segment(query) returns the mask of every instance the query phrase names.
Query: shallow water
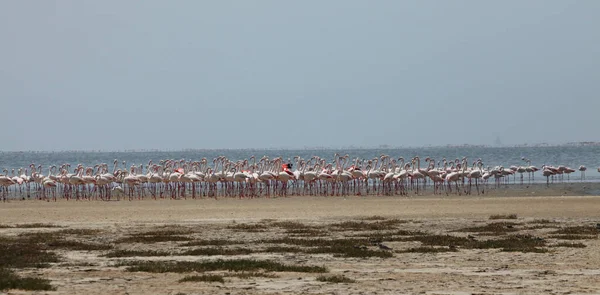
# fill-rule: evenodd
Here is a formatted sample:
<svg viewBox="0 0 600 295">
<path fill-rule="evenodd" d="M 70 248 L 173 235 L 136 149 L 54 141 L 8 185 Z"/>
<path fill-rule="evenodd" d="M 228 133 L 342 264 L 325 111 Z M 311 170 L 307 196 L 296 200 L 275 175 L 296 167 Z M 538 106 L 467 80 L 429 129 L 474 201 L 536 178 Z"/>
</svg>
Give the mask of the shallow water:
<svg viewBox="0 0 600 295">
<path fill-rule="evenodd" d="M 297 155 L 305 159 L 315 155 L 331 161 L 335 153 L 349 154 L 351 159 L 359 158 L 370 159 L 385 154 L 395 158 L 402 157 L 409 159 L 418 155 L 423 159 L 430 156 L 439 162 L 443 157 L 449 160 L 465 157 L 471 162 L 479 158 L 483 160 L 485 166 L 493 166 L 501 165 L 507 168 L 512 165 L 519 166 L 526 165 L 520 158 L 524 157 L 532 160 L 531 164 L 540 167 L 545 164 L 557 166 L 564 165 L 577 170 L 580 165 L 584 165 L 588 168 L 586 175 L 588 181 L 595 181 L 600 180 L 600 173 L 596 170 L 600 165 L 600 146 L 561 146 L 557 147 L 439 147 L 388 149 L 342 149 L 338 150 L 328 149 L 281 150 L 269 149 L 210 150 L 176 151 L 147 151 L 125 152 L 85 152 L 79 151 L 57 152 L 0 152 L 0 169 L 10 169 L 26 168 L 32 163 L 46 167 L 68 163 L 75 165 L 80 163 L 86 166 L 91 166 L 101 163 L 108 163 L 111 167 L 114 160 L 126 161 L 128 165 L 135 164 L 146 164 L 150 159 L 155 163 L 164 159 L 172 159 L 199 160 L 205 157 L 211 162 L 216 156 L 225 156 L 231 160 L 246 159 L 253 155 L 257 157 L 267 156 L 271 158 L 280 156 L 284 159 L 290 159 Z M 572 180 L 580 180 L 580 172 L 577 171 L 570 176 Z M 420 164 L 424 166 L 424 161 Z"/>
</svg>

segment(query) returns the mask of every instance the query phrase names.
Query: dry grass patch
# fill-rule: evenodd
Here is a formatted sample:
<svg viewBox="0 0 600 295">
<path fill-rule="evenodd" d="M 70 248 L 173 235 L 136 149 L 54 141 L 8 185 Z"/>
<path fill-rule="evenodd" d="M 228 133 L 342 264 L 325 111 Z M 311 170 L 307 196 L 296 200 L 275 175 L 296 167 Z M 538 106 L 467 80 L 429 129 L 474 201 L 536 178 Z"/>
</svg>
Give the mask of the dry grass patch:
<svg viewBox="0 0 600 295">
<path fill-rule="evenodd" d="M 213 248 L 199 248 L 185 251 L 177 255 L 194 256 L 209 256 L 222 255 L 226 256 L 245 255 L 251 254 L 255 252 L 250 249 L 246 248 L 237 248 L 233 249 L 221 248 L 217 248 L 211 247 Z"/>
<path fill-rule="evenodd" d="M 313 254 L 333 254 L 334 257 L 343 257 L 366 258 L 376 257 L 381 258 L 388 258 L 393 257 L 392 252 L 386 251 L 375 250 L 371 250 L 367 248 L 356 246 L 351 247 L 345 246 L 333 246 L 331 247 L 319 247 L 305 250 L 306 253 Z"/>
<path fill-rule="evenodd" d="M 526 223 L 531 224 L 558 224 L 559 222 L 547 219 L 534 219 L 534 220 L 526 222 Z"/>
<path fill-rule="evenodd" d="M 585 244 L 581 243 L 575 243 L 562 242 L 552 245 L 548 246 L 551 247 L 560 247 L 577 248 L 583 248 L 587 247 Z"/>
<path fill-rule="evenodd" d="M 488 224 L 482 226 L 470 227 L 459 229 L 454 232 L 468 232 L 484 234 L 491 235 L 502 235 L 511 232 L 519 231 L 517 223 L 509 222 L 496 222 Z"/>
<path fill-rule="evenodd" d="M 311 226 L 307 225 L 300 222 L 292 221 L 279 221 L 275 222 L 270 222 L 269 225 L 273 227 L 278 227 L 284 229 L 301 229 L 314 228 Z"/>
<path fill-rule="evenodd" d="M 386 220 L 387 218 L 381 216 L 375 215 L 374 216 L 370 216 L 362 218 L 361 219 L 361 220 L 370 221 L 377 221 Z"/>
<path fill-rule="evenodd" d="M 488 218 L 491 220 L 506 219 L 518 219 L 518 218 L 517 214 L 507 214 L 501 215 L 503 214 L 498 214 L 496 215 L 492 215 Z"/>
<path fill-rule="evenodd" d="M 64 238 L 64 237 L 54 232 L 27 232 L 23 233 L 20 233 L 17 237 L 17 239 L 23 242 L 32 243 L 44 243 L 58 239 L 60 239 Z"/>
<path fill-rule="evenodd" d="M 226 276 L 229 277 L 236 277 L 242 279 L 246 279 L 258 277 L 271 278 L 276 278 L 280 277 L 275 274 L 271 273 L 257 272 L 240 272 L 236 273 L 227 273 Z"/>
<path fill-rule="evenodd" d="M 245 242 L 240 240 L 236 240 L 216 239 L 211 239 L 209 240 L 195 240 L 182 244 L 182 246 L 222 246 L 238 244 L 245 244 Z"/>
<path fill-rule="evenodd" d="M 482 241 L 477 241 L 473 248 L 483 249 L 494 248 L 499 248 L 503 251 L 514 252 L 529 252 L 542 253 L 547 252 L 547 249 L 539 248 L 545 246 L 546 244 L 545 240 L 535 237 L 528 235 L 514 235 L 499 239 L 493 239 Z"/>
<path fill-rule="evenodd" d="M 62 228 L 62 226 L 52 224 L 38 223 L 31 223 L 27 224 L 18 224 L 13 227 L 15 228 Z"/>
<path fill-rule="evenodd" d="M 227 228 L 235 231 L 250 232 L 263 232 L 267 231 L 269 227 L 266 224 L 262 223 L 256 223 L 254 224 L 236 224 L 228 226 Z"/>
<path fill-rule="evenodd" d="M 180 284 L 182 282 L 213 282 L 224 283 L 224 279 L 222 275 L 197 275 L 195 276 L 187 276 L 179 280 Z"/>
<path fill-rule="evenodd" d="M 48 267 L 50 263 L 54 263 L 59 262 L 59 257 L 54 253 L 45 251 L 45 249 L 41 244 L 27 242 L 17 239 L 6 239 L 0 238 L 0 266 L 13 268 L 42 267 Z"/>
<path fill-rule="evenodd" d="M 117 264 L 117 266 L 127 266 L 127 271 L 134 272 L 147 272 L 158 273 L 173 272 L 177 273 L 196 272 L 217 271 L 222 270 L 239 272 L 246 271 L 263 271 L 286 272 L 299 272 L 320 273 L 327 272 L 326 268 L 318 266 L 288 265 L 273 261 L 267 260 L 238 259 L 232 260 L 221 260 L 200 262 L 180 261 L 173 262 L 169 261 L 127 261 Z"/>
<path fill-rule="evenodd" d="M 428 233 L 423 232 L 419 231 L 401 230 L 397 230 L 393 231 L 382 231 L 370 232 L 360 233 L 350 236 L 353 238 L 365 238 L 370 241 L 374 240 L 387 241 L 391 242 L 392 241 L 401 241 L 407 236 L 418 236 L 427 235 Z"/>
<path fill-rule="evenodd" d="M 273 221 L 267 222 L 269 227 L 275 227 L 279 228 L 284 229 L 286 234 L 305 236 L 314 236 L 325 235 L 328 233 L 322 229 L 324 228 L 320 226 L 313 226 L 305 224 L 300 222 L 292 221 Z"/>
<path fill-rule="evenodd" d="M 88 251 L 101 250 L 108 250 L 112 249 L 112 245 L 108 244 L 90 243 L 66 239 L 63 235 L 58 232 L 32 232 L 30 233 L 23 233 L 17 236 L 17 240 L 23 243 L 34 244 L 38 244 L 45 249 L 58 250 L 58 249 L 73 250 L 84 250 Z"/>
<path fill-rule="evenodd" d="M 331 283 L 355 283 L 356 281 L 352 279 L 346 277 L 342 275 L 326 276 L 321 275 L 316 278 L 317 281 Z"/>
<path fill-rule="evenodd" d="M 116 243 L 148 243 L 169 242 L 190 241 L 194 238 L 186 236 L 195 232 L 191 229 L 186 227 L 174 226 L 160 226 L 162 227 L 157 227 L 151 230 L 132 234 L 130 236 L 122 238 L 116 241 Z"/>
<path fill-rule="evenodd" d="M 275 246 L 271 246 L 273 247 L 268 247 L 263 250 L 262 252 L 267 253 L 299 253 L 304 252 L 304 250 L 300 248 L 296 247 L 289 247 Z"/>
<path fill-rule="evenodd" d="M 593 226 L 574 226 L 570 227 L 567 227 L 561 228 L 551 233 L 554 234 L 575 235 L 596 235 L 600 234 L 600 230 Z"/>
<path fill-rule="evenodd" d="M 459 251 L 456 248 L 452 247 L 414 247 L 416 248 L 411 248 L 397 251 L 397 253 L 438 253 L 451 252 L 455 252 Z"/>
<path fill-rule="evenodd" d="M 378 221 L 373 222 L 357 221 L 348 221 L 336 223 L 330 225 L 330 230 L 339 231 L 367 231 L 388 230 L 392 230 L 396 229 L 396 226 L 400 224 L 407 223 L 408 221 L 396 219 L 392 219 L 388 220 Z"/>
<path fill-rule="evenodd" d="M 358 244 L 365 244 L 369 242 L 365 239 L 347 238 L 336 239 L 318 238 L 307 239 L 284 237 L 285 238 L 274 239 L 260 240 L 256 243 L 269 244 L 286 244 L 294 246 L 315 247 L 325 247 L 344 246 L 351 247 Z"/>
<path fill-rule="evenodd" d="M 144 244 L 152 243 L 167 242 L 190 241 L 194 239 L 186 236 L 168 235 L 147 235 L 149 236 L 143 235 L 136 235 L 127 237 L 119 239 L 114 243 L 146 243 Z"/>
<path fill-rule="evenodd" d="M 324 236 L 328 235 L 328 232 L 318 229 L 311 228 L 307 228 L 303 229 L 302 228 L 298 229 L 289 229 L 284 233 L 289 234 L 295 236 Z"/>
<path fill-rule="evenodd" d="M 51 249 L 55 250 L 60 249 L 71 250 L 88 251 L 105 250 L 109 250 L 113 248 L 113 246 L 109 244 L 103 244 L 82 242 L 73 240 L 56 239 L 51 241 L 46 242 L 45 245 Z"/>
<path fill-rule="evenodd" d="M 432 235 L 426 235 L 407 237 L 401 239 L 401 241 L 416 241 L 420 242 L 424 245 L 431 246 L 444 246 L 448 247 L 455 246 L 459 246 L 463 247 L 472 245 L 475 241 L 463 237 L 459 237 L 448 235 L 436 235 L 430 234 Z"/>
<path fill-rule="evenodd" d="M 21 277 L 16 274 L 11 270 L 3 268 L 0 268 L 0 291 L 3 291 L 11 289 L 15 289 L 33 291 L 52 291 L 56 289 L 51 285 L 49 280 L 38 278 L 25 277 Z"/>
<path fill-rule="evenodd" d="M 88 236 L 97 235 L 101 233 L 102 233 L 102 231 L 97 229 L 63 229 L 58 231 L 54 232 L 55 234 L 62 235 L 62 234 L 69 235 L 73 235 Z"/>
<path fill-rule="evenodd" d="M 562 235 L 550 235 L 549 238 L 551 238 L 563 240 L 581 240 L 596 239 L 597 237 L 598 236 L 582 235 L 568 234 L 564 234 Z"/>
<path fill-rule="evenodd" d="M 369 250 L 366 246 L 370 242 L 365 239 L 356 239 L 352 238 L 342 239 L 325 239 L 321 238 L 311 239 L 299 239 L 286 237 L 281 239 L 265 240 L 261 241 L 261 243 L 270 244 L 284 244 L 293 245 L 293 248 L 280 247 L 278 248 L 271 248 L 271 250 L 290 250 L 298 253 L 298 252 L 310 254 L 332 254 L 336 257 L 359 257 L 364 258 L 373 257 L 388 258 L 394 256 L 391 252 L 375 250 Z M 308 248 L 297 248 L 297 246 L 302 246 Z"/>
<path fill-rule="evenodd" d="M 137 233 L 132 235 L 133 236 L 171 236 L 194 234 L 194 231 L 188 228 L 171 228 L 167 229 L 163 229 L 153 230 Z"/>
<path fill-rule="evenodd" d="M 171 252 L 158 251 L 150 250 L 113 250 L 101 256 L 106 257 L 112 258 L 121 257 L 141 257 L 162 256 L 168 256 L 172 255 Z"/>
<path fill-rule="evenodd" d="M 423 245 L 432 246 L 460 247 L 467 249 L 501 249 L 504 251 L 531 252 L 540 252 L 546 250 L 544 249 L 538 248 L 546 245 L 545 240 L 528 235 L 514 235 L 499 239 L 477 240 L 462 237 L 458 237 L 447 235 L 428 235 L 424 236 L 416 236 L 404 238 L 404 241 L 420 241 Z"/>
</svg>

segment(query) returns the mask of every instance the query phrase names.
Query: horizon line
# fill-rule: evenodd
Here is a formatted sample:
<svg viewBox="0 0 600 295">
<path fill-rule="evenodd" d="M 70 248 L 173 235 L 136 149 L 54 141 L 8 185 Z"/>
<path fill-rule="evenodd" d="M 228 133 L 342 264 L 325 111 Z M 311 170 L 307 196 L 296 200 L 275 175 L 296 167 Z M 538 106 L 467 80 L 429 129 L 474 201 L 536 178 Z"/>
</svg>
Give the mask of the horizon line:
<svg viewBox="0 0 600 295">
<path fill-rule="evenodd" d="M 260 151 L 269 150 L 273 151 L 282 150 L 292 151 L 309 150 L 357 150 L 380 149 L 386 150 L 405 149 L 447 148 L 518 148 L 551 147 L 574 146 L 600 146 L 600 142 L 588 141 L 582 141 L 578 142 L 556 143 L 526 143 L 510 145 L 496 145 L 474 144 L 455 144 L 435 145 L 413 146 L 393 146 L 385 144 L 368 147 L 357 146 L 333 147 L 307 146 L 300 148 L 281 147 L 261 148 L 195 148 L 173 149 L 133 149 L 111 150 L 92 149 L 70 150 L 0 150 L 0 153 L 66 153 L 70 152 L 85 153 L 115 153 L 132 152 L 136 153 L 151 152 L 195 152 L 218 151 Z"/>
</svg>

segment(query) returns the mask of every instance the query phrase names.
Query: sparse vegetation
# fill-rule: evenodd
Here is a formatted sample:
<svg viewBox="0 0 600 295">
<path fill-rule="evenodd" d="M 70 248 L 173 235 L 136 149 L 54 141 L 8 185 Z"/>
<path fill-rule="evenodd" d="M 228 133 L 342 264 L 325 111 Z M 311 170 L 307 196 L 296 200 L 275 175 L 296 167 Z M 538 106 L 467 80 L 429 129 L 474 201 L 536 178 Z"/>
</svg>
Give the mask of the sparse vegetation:
<svg viewBox="0 0 600 295">
<path fill-rule="evenodd" d="M 195 240 L 182 244 L 182 246 L 221 246 L 239 244 L 245 244 L 245 241 L 239 240 L 234 240 L 216 239 L 212 239 L 210 240 Z"/>
<path fill-rule="evenodd" d="M 396 219 L 386 220 L 373 222 L 357 221 L 348 221 L 337 223 L 331 224 L 331 229 L 338 231 L 367 231 L 386 230 L 390 230 L 397 229 L 394 227 L 400 224 L 407 223 L 408 221 Z"/>
<path fill-rule="evenodd" d="M 361 220 L 370 221 L 377 221 L 386 220 L 387 218 L 381 216 L 375 215 L 374 216 L 370 216 L 362 218 Z"/>
<path fill-rule="evenodd" d="M 190 241 L 194 238 L 186 236 L 195 232 L 191 228 L 176 226 L 162 226 L 151 230 L 137 233 L 131 235 L 127 237 L 122 238 L 116 241 L 116 243 L 150 243 L 167 242 Z"/>
<path fill-rule="evenodd" d="M 174 236 L 190 234 L 195 233 L 191 229 L 182 227 L 183 228 L 170 228 L 154 230 L 138 233 L 131 235 L 134 236 Z"/>
<path fill-rule="evenodd" d="M 113 248 L 111 244 L 106 244 L 90 243 L 77 241 L 73 240 L 55 239 L 45 243 L 49 248 L 54 250 L 58 249 L 87 251 L 104 250 L 109 250 Z"/>
<path fill-rule="evenodd" d="M 303 249 L 296 247 L 288 247 L 276 246 L 272 246 L 264 249 L 263 252 L 268 253 L 296 253 L 303 252 Z"/>
<path fill-rule="evenodd" d="M 253 253 L 252 249 L 244 248 L 237 248 L 233 249 L 221 248 L 217 248 L 211 247 L 213 248 L 200 248 L 184 251 L 179 255 L 200 256 L 206 256 L 225 255 L 230 256 L 241 255 L 245 255 Z"/>
<path fill-rule="evenodd" d="M 113 250 L 101 256 L 106 257 L 112 258 L 121 257 L 140 257 L 161 256 L 168 256 L 173 254 L 170 252 L 159 251 L 149 250 Z"/>
<path fill-rule="evenodd" d="M 418 230 L 428 227 L 411 224 L 401 225 L 411 221 L 374 216 L 323 225 L 284 220 L 263 220 L 257 223 L 238 223 L 220 224 L 201 233 L 188 226 L 167 225 L 140 230 L 136 228 L 126 228 L 137 232 L 113 238 L 107 230 L 85 228 L 35 229 L 45 227 L 50 228 L 58 227 L 50 224 L 34 223 L 18 225 L 24 230 L 15 230 L 16 225 L 0 225 L 0 228 L 14 228 L 6 231 L 11 237 L 0 236 L 0 290 L 9 284 L 25 290 L 53 290 L 48 280 L 18 277 L 15 268 L 47 267 L 54 263 L 52 270 L 57 268 L 82 271 L 100 271 L 105 264 L 106 258 L 86 265 L 87 259 L 68 260 L 72 253 L 66 253 L 64 260 L 52 250 L 83 251 L 110 250 L 96 254 L 109 258 L 139 257 L 133 259 L 113 259 L 111 264 L 121 267 L 130 272 L 181 273 L 189 276 L 178 275 L 179 282 L 223 283 L 255 278 L 278 278 L 277 272 L 328 273 L 327 267 L 307 265 L 295 261 L 331 260 L 331 256 L 339 258 L 335 261 L 347 263 L 358 259 L 343 260 L 346 258 L 358 258 L 371 259 L 368 263 L 376 263 L 377 259 L 397 256 L 422 257 L 435 262 L 435 255 L 444 256 L 444 252 L 456 252 L 465 249 L 490 249 L 486 255 L 498 255 L 497 251 L 506 252 L 538 253 L 580 251 L 566 248 L 586 248 L 585 244 L 575 240 L 597 239 L 600 231 L 593 226 L 568 226 L 552 220 L 544 219 L 514 221 L 517 214 L 488 216 L 491 221 L 481 220 L 457 230 L 449 232 L 450 225 L 444 221 L 439 226 L 427 220 L 435 234 Z M 180 255 L 199 256 L 224 255 L 227 259 L 192 261 L 174 261 L 176 257 L 147 261 L 142 257 L 176 256 Z M 318 281 L 330 283 L 351 283 L 355 281 L 342 275 L 319 275 Z M 274 260 L 245 259 L 235 256 L 270 253 Z M 127 245 L 134 243 L 180 242 L 184 243 L 173 244 L 158 248 L 150 245 Z M 540 236 L 517 234 L 523 229 Z M 268 231 L 268 234 L 248 234 Z M 120 245 L 113 247 L 115 238 Z M 389 243 L 394 241 L 414 243 Z"/>
<path fill-rule="evenodd" d="M 253 224 L 236 224 L 228 226 L 227 228 L 235 231 L 256 232 L 263 232 L 267 230 L 268 226 L 263 223 L 257 223 Z"/>
<path fill-rule="evenodd" d="M 257 272 L 237 272 L 235 273 L 227 273 L 227 277 L 236 277 L 242 279 L 247 279 L 257 277 L 271 278 L 275 278 L 280 277 L 275 274 L 271 273 Z"/>
<path fill-rule="evenodd" d="M 59 235 L 54 232 L 25 232 L 27 233 L 22 233 L 18 235 L 18 239 L 23 242 L 28 243 L 46 243 L 63 237 Z"/>
<path fill-rule="evenodd" d="M 143 235 L 134 235 L 136 236 L 131 236 L 119 239 L 114 243 L 151 243 L 166 242 L 189 241 L 193 240 L 193 238 L 185 236 L 171 235 L 147 235 L 149 236 Z"/>
<path fill-rule="evenodd" d="M 535 219 L 526 223 L 533 224 L 557 224 L 558 222 L 552 220 L 546 219 Z"/>
<path fill-rule="evenodd" d="M 268 260 L 237 259 L 231 260 L 220 260 L 201 262 L 179 261 L 174 262 L 166 261 L 127 261 L 117 264 L 117 266 L 127 266 L 127 271 L 134 272 L 149 272 L 158 273 L 173 272 L 177 273 L 214 271 L 223 270 L 239 272 L 244 271 L 257 271 L 261 270 L 266 271 L 289 272 L 301 272 L 320 273 L 327 272 L 327 268 L 316 266 L 288 265 Z"/>
<path fill-rule="evenodd" d="M 497 248 L 506 251 L 536 252 L 540 249 L 536 248 L 545 246 L 545 240 L 527 235 L 514 235 L 499 239 L 478 240 L 462 237 L 458 237 L 447 235 L 427 235 L 425 236 L 416 236 L 405 238 L 405 241 L 418 241 L 425 245 L 432 246 L 436 246 L 459 247 L 469 249 L 490 249 Z"/>
<path fill-rule="evenodd" d="M 552 234 L 577 235 L 596 235 L 600 234 L 600 230 L 595 227 L 591 226 L 573 226 L 571 227 L 565 227 L 552 232 Z"/>
<path fill-rule="evenodd" d="M 551 247 L 560 247 L 577 248 L 583 248 L 587 247 L 585 244 L 581 243 L 573 243 L 562 242 L 552 245 L 548 246 Z"/>
<path fill-rule="evenodd" d="M 26 290 L 31 291 L 52 291 L 56 289 L 51 285 L 49 280 L 40 278 L 21 277 L 14 273 L 14 271 L 4 268 L 0 267 L 0 291 L 12 289 Z"/>
<path fill-rule="evenodd" d="M 431 246 L 444 246 L 448 247 L 453 246 L 467 246 L 473 244 L 473 241 L 465 237 L 459 237 L 448 235 L 435 235 L 429 234 L 431 235 L 424 235 L 408 237 L 402 238 L 401 241 L 416 241 L 420 242 L 424 245 Z"/>
<path fill-rule="evenodd" d="M 463 228 L 455 231 L 458 232 L 469 232 L 485 234 L 490 235 L 501 235 L 505 234 L 509 232 L 514 232 L 520 230 L 515 227 L 519 225 L 517 223 L 509 222 L 496 222 L 480 226 Z"/>
<path fill-rule="evenodd" d="M 528 235 L 513 235 L 505 238 L 499 239 L 493 239 L 482 241 L 477 241 L 477 243 L 473 245 L 473 248 L 483 249 L 494 248 L 499 248 L 503 251 L 518 252 L 534 252 L 539 253 L 546 252 L 546 249 L 538 248 L 546 245 L 545 240 Z"/>
<path fill-rule="evenodd" d="M 64 229 L 54 232 L 55 234 L 60 235 L 74 235 L 87 236 L 96 235 L 102 233 L 102 231 L 97 229 Z"/>
<path fill-rule="evenodd" d="M 296 236 L 322 236 L 327 234 L 327 232 L 319 229 L 313 228 L 299 228 L 297 229 L 288 229 L 286 230 L 286 234 L 288 234 Z"/>
<path fill-rule="evenodd" d="M 279 221 L 277 222 L 272 222 L 271 221 L 270 226 L 277 227 L 290 230 L 291 229 L 303 229 L 314 228 L 314 227 L 304 224 L 300 222 L 292 221 Z"/>
<path fill-rule="evenodd" d="M 403 250 L 397 251 L 397 253 L 434 253 L 453 252 L 457 252 L 457 249 L 453 247 L 414 247 L 416 248 L 411 248 Z"/>
<path fill-rule="evenodd" d="M 427 233 L 419 231 L 399 230 L 393 231 L 387 231 L 365 232 L 356 234 L 351 236 L 353 238 L 366 238 L 369 240 L 396 241 L 401 241 L 406 236 L 428 235 Z"/>
<path fill-rule="evenodd" d="M 393 257 L 393 254 L 391 252 L 385 251 L 365 249 L 364 247 L 341 245 L 336 245 L 334 246 L 318 247 L 311 249 L 304 250 L 306 253 L 315 254 L 332 254 L 336 257 L 346 257 L 367 258 L 371 257 L 388 258 Z"/>
<path fill-rule="evenodd" d="M 180 284 L 182 282 L 215 282 L 224 283 L 224 279 L 222 275 L 197 275 L 195 276 L 187 276 L 179 280 Z"/>
<path fill-rule="evenodd" d="M 550 235 L 549 238 L 559 239 L 564 240 L 582 240 L 595 239 L 598 237 L 596 236 L 584 235 L 568 234 L 564 234 L 562 235 Z"/>
<path fill-rule="evenodd" d="M 352 279 L 346 277 L 342 275 L 326 276 L 320 275 L 322 276 L 318 276 L 316 280 L 321 282 L 334 283 L 355 283 L 356 281 Z"/>
<path fill-rule="evenodd" d="M 45 251 L 41 244 L 27 242 L 20 239 L 6 239 L 0 238 L 0 266 L 5 267 L 15 268 L 38 267 L 36 268 L 48 267 L 50 262 L 51 263 L 59 262 L 59 257 L 54 253 Z"/>
<path fill-rule="evenodd" d="M 18 228 L 61 228 L 62 226 L 52 224 L 38 223 L 31 223 L 27 224 L 17 224 L 13 227 Z"/>
<path fill-rule="evenodd" d="M 547 253 L 548 251 L 547 249 L 543 248 L 537 248 L 533 247 L 535 248 L 502 248 L 501 251 L 504 252 L 515 252 L 534 253 Z"/>
<path fill-rule="evenodd" d="M 304 239 L 300 238 L 296 238 L 284 237 L 285 238 L 273 239 L 260 240 L 256 242 L 267 244 L 287 244 L 295 246 L 316 247 L 348 246 L 350 247 L 354 245 L 369 242 L 365 239 L 348 238 L 338 239 L 318 238 Z"/>
<path fill-rule="evenodd" d="M 55 232 L 32 232 L 28 233 L 21 233 L 14 242 L 26 244 L 38 244 L 42 249 L 49 250 L 65 249 L 68 250 L 84 250 L 88 251 L 99 250 L 108 250 L 113 248 L 110 244 L 105 244 L 82 242 L 68 239 L 59 233 Z"/>
<path fill-rule="evenodd" d="M 490 220 L 505 219 L 518 219 L 518 218 L 517 214 L 499 214 L 495 215 L 491 215 L 489 218 Z"/>
</svg>

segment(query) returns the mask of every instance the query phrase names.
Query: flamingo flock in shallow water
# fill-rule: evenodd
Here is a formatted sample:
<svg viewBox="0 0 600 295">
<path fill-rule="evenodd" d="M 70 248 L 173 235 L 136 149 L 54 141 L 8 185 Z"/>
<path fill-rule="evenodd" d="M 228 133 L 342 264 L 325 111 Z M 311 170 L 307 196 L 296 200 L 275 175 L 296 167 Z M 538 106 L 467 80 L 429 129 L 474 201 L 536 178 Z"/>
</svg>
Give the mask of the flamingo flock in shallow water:
<svg viewBox="0 0 600 295">
<path fill-rule="evenodd" d="M 69 164 L 55 165 L 46 168 L 32 164 L 26 169 L 12 170 L 10 174 L 6 168 L 0 176 L 0 195 L 4 201 L 10 198 L 31 198 L 56 201 L 59 197 L 68 200 L 118 200 L 126 196 L 128 200 L 149 198 L 156 199 L 172 198 L 235 197 L 245 198 L 299 195 L 343 196 L 352 195 L 407 195 L 411 193 L 419 194 L 431 187 L 434 194 L 483 194 L 490 186 L 489 180 L 493 178 L 493 187 L 497 188 L 510 182 L 525 184 L 525 173 L 529 184 L 534 181 L 535 173 L 541 169 L 548 185 L 556 179 L 564 182 L 564 175 L 570 182 L 570 174 L 577 170 L 562 165 L 556 166 L 543 165 L 540 169 L 532 165 L 530 159 L 522 158 L 523 165 L 506 167 L 500 166 L 485 166 L 481 159 L 469 162 L 467 158 L 451 160 L 442 159 L 437 162 L 431 157 L 425 158 L 423 168 L 419 155 L 407 160 L 402 157 L 395 158 L 388 155 L 382 155 L 369 159 L 350 159 L 349 155 L 341 155 L 336 153 L 331 163 L 315 155 L 307 160 L 298 156 L 284 161 L 281 157 L 270 159 L 266 156 L 259 159 L 253 156 L 247 159 L 233 161 L 221 155 L 209 162 L 205 157 L 198 161 L 176 160 L 162 160 L 157 163 L 150 161 L 146 165 L 140 164 L 127 167 L 127 163 L 114 160 L 111 171 L 108 164 L 102 163 L 89 167 L 79 164 L 73 167 Z M 581 180 L 585 179 L 586 166 L 580 166 Z"/>
</svg>

